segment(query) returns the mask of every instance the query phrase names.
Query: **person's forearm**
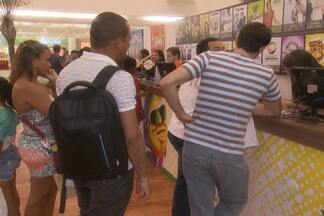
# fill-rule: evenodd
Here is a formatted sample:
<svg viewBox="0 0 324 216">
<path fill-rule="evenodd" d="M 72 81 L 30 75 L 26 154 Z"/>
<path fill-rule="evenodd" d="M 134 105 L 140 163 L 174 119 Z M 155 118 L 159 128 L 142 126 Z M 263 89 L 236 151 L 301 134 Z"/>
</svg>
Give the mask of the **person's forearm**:
<svg viewBox="0 0 324 216">
<path fill-rule="evenodd" d="M 267 108 L 262 104 L 257 104 L 257 108 L 251 113 L 255 116 L 259 116 L 274 117 L 279 117 L 280 115 L 279 116 L 277 112 L 277 114 L 275 113 L 271 110 Z"/>
<path fill-rule="evenodd" d="M 176 115 L 178 115 L 185 112 L 180 102 L 178 94 L 178 89 L 176 85 L 177 84 L 170 84 L 168 85 L 162 85 L 160 86 L 162 93 L 170 107 Z"/>
<path fill-rule="evenodd" d="M 144 140 L 140 132 L 137 137 L 135 139 L 129 140 L 127 141 L 128 151 L 129 156 L 134 166 L 134 168 L 137 174 L 141 179 L 146 178 L 148 177 L 147 172 L 147 159 L 145 147 Z"/>
</svg>

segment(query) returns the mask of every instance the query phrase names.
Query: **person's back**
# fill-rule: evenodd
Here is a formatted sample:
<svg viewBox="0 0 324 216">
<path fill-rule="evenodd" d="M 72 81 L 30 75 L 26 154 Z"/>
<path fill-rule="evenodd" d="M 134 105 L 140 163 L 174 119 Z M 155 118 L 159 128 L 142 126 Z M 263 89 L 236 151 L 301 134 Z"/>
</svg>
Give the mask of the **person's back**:
<svg viewBox="0 0 324 216">
<path fill-rule="evenodd" d="M 50 60 L 51 65 L 53 69 L 58 74 L 60 73 L 64 66 L 64 60 L 62 56 L 60 54 L 61 47 L 58 45 L 54 45 L 53 48 L 53 52 L 54 52 L 51 57 Z"/>
<path fill-rule="evenodd" d="M 58 94 L 62 94 L 66 86 L 76 81 L 85 81 L 92 82 L 101 70 L 106 66 L 111 65 L 115 66 L 122 63 L 129 47 L 130 35 L 129 27 L 126 20 L 115 13 L 105 12 L 96 17 L 92 23 L 90 32 L 91 52 L 84 52 L 82 56 L 63 69 L 58 78 L 57 83 L 57 90 Z M 114 73 L 107 85 L 106 90 L 111 93 L 116 101 L 122 125 L 129 156 L 133 164 L 138 177 L 138 183 L 140 191 L 140 196 L 146 199 L 149 197 L 150 189 L 149 183 L 146 172 L 146 158 L 144 145 L 144 141 L 138 128 L 135 109 L 136 102 L 135 97 L 136 92 L 132 76 L 126 71 L 121 70 Z M 77 192 L 81 215 L 110 215 L 123 216 L 131 196 L 134 174 L 133 169 L 129 165 L 130 169 L 126 174 L 116 178 L 110 178 L 102 181 L 84 180 L 74 180 Z"/>
</svg>

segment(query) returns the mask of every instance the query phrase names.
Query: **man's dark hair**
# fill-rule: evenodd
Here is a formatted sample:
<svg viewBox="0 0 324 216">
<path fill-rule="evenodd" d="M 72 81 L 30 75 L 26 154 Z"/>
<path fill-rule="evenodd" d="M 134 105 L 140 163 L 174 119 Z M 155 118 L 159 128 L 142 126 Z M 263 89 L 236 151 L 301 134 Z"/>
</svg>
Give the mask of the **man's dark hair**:
<svg viewBox="0 0 324 216">
<path fill-rule="evenodd" d="M 53 47 L 53 52 L 55 53 L 60 52 L 61 48 L 60 45 L 55 44 Z"/>
<path fill-rule="evenodd" d="M 146 49 L 142 49 L 141 48 L 140 53 L 142 57 L 143 58 L 144 58 L 150 55 L 150 52 Z"/>
<path fill-rule="evenodd" d="M 73 50 L 72 49 L 71 54 L 75 54 L 73 53 L 78 54 L 79 54 L 79 51 L 77 50 Z"/>
<path fill-rule="evenodd" d="M 197 55 L 198 55 L 209 50 L 208 43 L 211 42 L 215 41 L 219 41 L 219 39 L 217 38 L 211 37 L 207 37 L 209 38 L 206 38 L 202 40 L 198 43 L 196 47 L 196 51 Z"/>
<path fill-rule="evenodd" d="M 267 46 L 270 43 L 272 35 L 271 29 L 267 27 L 263 24 L 258 22 L 255 22 L 247 24 L 240 30 L 237 40 L 237 47 L 243 49 L 248 52 L 252 53 L 256 53 L 259 52 L 260 48 Z"/>
<path fill-rule="evenodd" d="M 177 47 L 171 47 L 167 49 L 167 52 L 170 52 L 173 56 L 177 55 L 180 60 L 180 58 L 181 54 L 179 48 Z"/>
<path fill-rule="evenodd" d="M 136 66 L 137 64 L 135 59 L 129 56 L 127 56 L 124 61 L 123 65 L 123 69 L 128 72 L 132 73 L 135 72 L 136 68 Z"/>
<path fill-rule="evenodd" d="M 89 52 L 91 52 L 91 48 L 89 47 L 82 47 L 84 48 L 80 49 L 79 54 L 79 56 L 82 56 L 84 51 Z"/>
<path fill-rule="evenodd" d="M 121 16 L 117 14 L 110 12 L 104 12 L 96 16 L 91 25 L 90 32 L 90 43 L 92 48 L 103 48 L 107 46 L 110 42 L 118 37 L 122 36 L 126 37 L 129 33 L 129 29 L 127 24 L 127 20 L 125 19 Z"/>
</svg>

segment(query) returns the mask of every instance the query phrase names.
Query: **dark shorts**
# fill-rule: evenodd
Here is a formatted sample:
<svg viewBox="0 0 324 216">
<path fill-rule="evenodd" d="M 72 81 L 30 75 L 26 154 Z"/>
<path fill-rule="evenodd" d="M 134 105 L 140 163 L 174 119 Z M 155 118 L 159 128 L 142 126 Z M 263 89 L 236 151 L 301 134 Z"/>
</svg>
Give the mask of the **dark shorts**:
<svg viewBox="0 0 324 216">
<path fill-rule="evenodd" d="M 15 146 L 13 145 L 10 146 L 1 152 L 0 150 L 0 181 L 9 181 L 13 179 L 17 168 L 19 167 L 20 163 L 20 157 Z"/>
</svg>

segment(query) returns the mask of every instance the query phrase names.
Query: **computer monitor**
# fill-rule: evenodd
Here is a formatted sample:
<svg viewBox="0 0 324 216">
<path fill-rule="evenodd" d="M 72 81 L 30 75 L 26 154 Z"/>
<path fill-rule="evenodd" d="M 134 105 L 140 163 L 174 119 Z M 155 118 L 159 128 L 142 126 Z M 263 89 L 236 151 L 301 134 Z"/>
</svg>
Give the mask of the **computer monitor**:
<svg viewBox="0 0 324 216">
<path fill-rule="evenodd" d="M 297 103 L 306 105 L 317 108 L 321 108 L 324 107 L 324 68 L 299 67 L 293 67 L 291 70 L 292 95 L 294 103 Z"/>
<path fill-rule="evenodd" d="M 157 62 L 155 63 L 156 65 L 158 70 L 161 77 L 162 78 L 168 74 L 169 73 L 176 69 L 176 65 L 174 63 L 166 62 Z"/>
</svg>

